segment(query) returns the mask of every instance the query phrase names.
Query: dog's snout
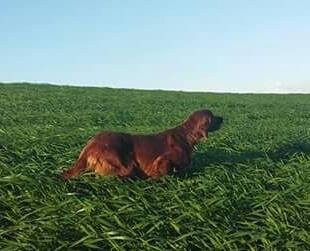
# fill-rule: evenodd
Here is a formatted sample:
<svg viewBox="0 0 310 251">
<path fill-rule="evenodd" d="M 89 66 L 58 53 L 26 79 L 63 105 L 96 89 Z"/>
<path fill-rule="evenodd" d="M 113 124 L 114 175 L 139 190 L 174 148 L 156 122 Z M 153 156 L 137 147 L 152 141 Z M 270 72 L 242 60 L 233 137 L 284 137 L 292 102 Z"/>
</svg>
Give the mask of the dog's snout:
<svg viewBox="0 0 310 251">
<path fill-rule="evenodd" d="M 223 122 L 223 118 L 218 116 L 215 118 L 217 124 L 222 124 Z"/>
<path fill-rule="evenodd" d="M 221 125 L 223 122 L 223 117 L 218 116 L 214 116 L 210 125 L 208 129 L 209 132 L 213 132 L 217 130 L 221 127 Z"/>
</svg>

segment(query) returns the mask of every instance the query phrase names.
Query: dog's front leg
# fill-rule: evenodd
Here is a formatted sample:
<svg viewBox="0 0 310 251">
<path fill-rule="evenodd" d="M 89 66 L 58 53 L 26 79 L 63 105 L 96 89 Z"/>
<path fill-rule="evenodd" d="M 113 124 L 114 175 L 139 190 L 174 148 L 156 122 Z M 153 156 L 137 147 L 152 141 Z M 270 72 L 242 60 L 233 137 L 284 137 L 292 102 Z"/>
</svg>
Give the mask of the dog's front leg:
<svg viewBox="0 0 310 251">
<path fill-rule="evenodd" d="M 152 178 L 154 179 L 158 179 L 169 174 L 172 174 L 173 172 L 173 163 L 169 155 L 170 154 L 164 154 L 159 156 L 146 168 L 145 172 L 147 176 Z"/>
</svg>

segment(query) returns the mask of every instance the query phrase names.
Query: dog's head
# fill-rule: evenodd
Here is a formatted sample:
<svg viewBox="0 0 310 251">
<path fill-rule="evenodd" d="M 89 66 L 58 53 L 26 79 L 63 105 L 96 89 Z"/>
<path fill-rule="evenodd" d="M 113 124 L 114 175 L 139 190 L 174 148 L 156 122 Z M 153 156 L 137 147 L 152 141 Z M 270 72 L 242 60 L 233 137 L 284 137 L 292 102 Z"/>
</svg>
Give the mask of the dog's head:
<svg viewBox="0 0 310 251">
<path fill-rule="evenodd" d="M 213 115 L 212 111 L 206 110 L 199 110 L 201 111 L 197 111 L 190 115 L 188 119 L 184 123 L 186 126 L 197 139 L 203 138 L 207 138 L 208 136 L 208 132 L 213 132 L 219 129 L 220 129 L 221 125 L 223 122 L 223 118 L 218 116 Z"/>
</svg>

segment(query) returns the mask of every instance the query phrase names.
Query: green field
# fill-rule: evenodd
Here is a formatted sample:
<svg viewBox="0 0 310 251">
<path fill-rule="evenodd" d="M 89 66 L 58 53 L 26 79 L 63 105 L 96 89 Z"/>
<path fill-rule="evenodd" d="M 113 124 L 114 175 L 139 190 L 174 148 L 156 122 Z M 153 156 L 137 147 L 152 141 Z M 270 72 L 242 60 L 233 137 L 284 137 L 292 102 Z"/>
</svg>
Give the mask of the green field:
<svg viewBox="0 0 310 251">
<path fill-rule="evenodd" d="M 68 87 L 45 85 L 13 84 L 8 85 L 0 84 L 0 250 L 85 250 L 89 249 L 114 250 L 310 250 L 310 95 L 271 95 L 190 93 L 178 92 L 127 90 L 121 89 Z M 183 121 L 191 112 L 202 108 L 208 108 L 225 119 L 223 128 L 210 136 L 208 141 L 198 144 L 193 155 L 193 168 L 183 177 L 166 177 L 158 181 L 144 180 L 122 181 L 112 177 L 93 177 L 87 174 L 74 181 L 65 183 L 59 179 L 59 173 L 72 164 L 88 139 L 99 131 L 106 130 L 140 133 L 152 133 L 174 126 Z"/>
</svg>

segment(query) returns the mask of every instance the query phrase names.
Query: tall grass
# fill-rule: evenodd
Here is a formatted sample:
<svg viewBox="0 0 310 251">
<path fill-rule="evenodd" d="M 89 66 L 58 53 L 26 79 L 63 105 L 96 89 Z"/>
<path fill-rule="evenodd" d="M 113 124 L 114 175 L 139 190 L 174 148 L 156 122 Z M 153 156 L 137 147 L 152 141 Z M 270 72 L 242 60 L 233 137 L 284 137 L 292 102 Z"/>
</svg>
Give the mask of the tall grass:
<svg viewBox="0 0 310 251">
<path fill-rule="evenodd" d="M 310 95 L 246 95 L 124 90 L 103 88 L 86 88 L 39 85 L 14 84 L 0 86 L 0 250 L 85 250 L 89 249 L 120 250 L 310 250 Z M 142 133 L 152 133 L 174 126 L 186 118 L 189 113 L 200 108 L 208 108 L 225 118 L 224 128 L 211 135 L 207 143 L 203 142 L 197 145 L 193 157 L 193 168 L 183 177 L 167 177 L 157 182 L 148 180 L 122 181 L 112 177 L 93 177 L 87 174 L 76 180 L 66 183 L 59 179 L 59 172 L 73 163 L 86 141 L 98 131 L 109 130 Z"/>
</svg>

